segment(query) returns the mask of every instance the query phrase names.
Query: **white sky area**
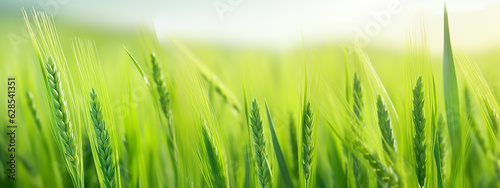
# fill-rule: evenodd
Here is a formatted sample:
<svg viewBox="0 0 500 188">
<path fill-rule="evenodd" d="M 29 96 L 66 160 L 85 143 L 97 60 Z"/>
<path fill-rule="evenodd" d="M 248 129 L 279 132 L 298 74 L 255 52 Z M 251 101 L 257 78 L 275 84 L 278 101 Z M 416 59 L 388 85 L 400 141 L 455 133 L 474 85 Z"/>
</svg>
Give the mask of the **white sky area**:
<svg viewBox="0 0 500 188">
<path fill-rule="evenodd" d="M 443 1 L 437 0 L 252 0 L 189 0 L 143 1 L 57 0 L 33 0 L 22 3 L 6 1 L 0 4 L 10 5 L 14 8 L 24 7 L 29 8 L 33 6 L 37 9 L 52 12 L 57 19 L 69 19 L 73 22 L 85 24 L 95 24 L 106 29 L 118 30 L 137 27 L 138 23 L 152 20 L 161 39 L 170 36 L 188 37 L 197 40 L 213 40 L 233 44 L 272 46 L 292 45 L 300 44 L 302 32 L 305 40 L 311 43 L 333 40 L 361 41 L 366 45 L 378 44 L 392 46 L 396 48 L 404 47 L 404 43 L 411 31 L 424 23 L 427 33 L 428 42 L 432 50 L 441 50 L 442 46 L 443 15 Z M 450 19 L 450 27 L 453 45 L 473 50 L 480 50 L 500 43 L 500 28 L 497 23 L 500 16 L 500 0 L 446 0 Z"/>
</svg>

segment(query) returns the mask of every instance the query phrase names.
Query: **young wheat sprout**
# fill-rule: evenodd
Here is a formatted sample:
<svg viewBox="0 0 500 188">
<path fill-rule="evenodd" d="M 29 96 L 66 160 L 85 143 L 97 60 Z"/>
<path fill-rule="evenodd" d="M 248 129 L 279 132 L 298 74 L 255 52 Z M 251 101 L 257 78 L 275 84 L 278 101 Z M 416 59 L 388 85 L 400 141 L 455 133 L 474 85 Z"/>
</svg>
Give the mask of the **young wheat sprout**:
<svg viewBox="0 0 500 188">
<path fill-rule="evenodd" d="M 424 99 L 423 84 L 420 77 L 419 77 L 415 86 L 413 90 L 413 122 L 415 129 L 414 146 L 414 150 L 416 158 L 416 171 L 419 183 L 422 188 L 424 185 L 426 174 L 426 155 L 425 132 L 425 127 L 426 119 L 424 116 Z"/>
<path fill-rule="evenodd" d="M 386 146 L 384 143 L 384 149 L 389 153 L 390 150 L 394 150 L 394 139 L 392 133 L 391 122 L 389 118 L 387 109 L 385 104 L 380 94 L 377 100 L 377 109 L 378 121 L 379 127 L 383 137 L 383 139 L 387 144 Z"/>
<path fill-rule="evenodd" d="M 306 182 L 306 186 L 307 186 L 310 178 L 311 172 L 311 168 L 312 158 L 314 148 L 313 135 L 312 136 L 313 130 L 313 116 L 311 106 L 309 102 L 308 102 L 305 108 L 305 110 L 303 116 L 302 138 L 303 146 L 303 171 Z"/>
<path fill-rule="evenodd" d="M 60 74 L 54 62 L 54 60 L 51 55 L 48 59 L 46 66 L 47 74 L 46 73 L 49 89 L 51 94 L 50 99 L 53 106 L 52 110 L 55 117 L 56 125 L 56 132 L 63 145 L 63 151 L 66 159 L 70 165 L 68 167 L 70 173 L 76 184 L 79 184 L 81 181 L 79 176 L 77 175 L 80 167 L 79 154 L 77 148 L 76 140 L 71 121 L 69 112 L 62 87 L 61 81 Z M 74 185 L 75 187 L 79 187 L 81 185 Z"/>
<path fill-rule="evenodd" d="M 113 148 L 110 141 L 109 133 L 108 128 L 105 123 L 101 106 L 98 96 L 92 88 L 90 95 L 91 99 L 90 104 L 91 108 L 90 113 L 95 132 L 96 140 L 97 141 L 96 146 L 97 154 L 100 164 L 100 170 L 103 174 L 103 182 L 106 187 L 117 187 L 117 182 L 114 181 L 115 171 L 116 164 L 113 158 Z"/>
<path fill-rule="evenodd" d="M 270 169 L 268 164 L 266 148 L 266 143 L 264 135 L 262 123 L 260 115 L 259 107 L 257 102 L 254 98 L 252 105 L 250 121 L 252 129 L 254 142 L 255 152 L 255 156 L 257 169 L 257 173 L 260 185 L 262 188 L 270 186 L 271 177 L 270 179 Z"/>
</svg>

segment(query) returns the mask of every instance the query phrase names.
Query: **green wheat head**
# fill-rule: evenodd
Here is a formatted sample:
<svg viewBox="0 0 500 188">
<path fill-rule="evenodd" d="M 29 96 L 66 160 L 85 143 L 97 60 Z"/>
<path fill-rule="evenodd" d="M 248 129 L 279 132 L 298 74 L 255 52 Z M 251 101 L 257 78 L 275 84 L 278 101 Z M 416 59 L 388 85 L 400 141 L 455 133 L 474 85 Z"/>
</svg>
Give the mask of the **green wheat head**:
<svg viewBox="0 0 500 188">
<path fill-rule="evenodd" d="M 170 103 L 169 93 L 167 90 L 166 84 L 164 80 L 164 76 L 156 55 L 152 52 L 151 57 L 153 76 L 154 80 L 156 84 L 156 88 L 160 98 L 160 104 L 164 114 L 168 117 L 168 111 Z"/>
<path fill-rule="evenodd" d="M 380 94 L 377 100 L 377 107 L 378 123 L 384 140 L 387 144 L 386 146 L 384 143 L 384 148 L 389 154 L 389 150 L 394 150 L 394 140 L 391 125 L 391 121 L 390 121 L 388 112 L 385 104 Z"/>
<path fill-rule="evenodd" d="M 208 175 L 210 179 L 211 186 L 217 188 L 228 187 L 228 179 L 225 167 L 224 166 L 224 162 L 219 150 L 216 145 L 215 141 L 212 136 L 210 131 L 206 124 L 202 124 L 202 129 L 204 148 L 206 152 L 206 158 L 208 161 L 208 165 L 210 169 L 210 175 Z"/>
<path fill-rule="evenodd" d="M 257 173 L 259 181 L 261 187 L 270 187 L 271 183 L 270 169 L 268 164 L 266 148 L 266 141 L 264 135 L 261 117 L 260 116 L 260 112 L 258 104 L 255 98 L 252 103 L 250 122 L 252 128 L 253 136 L 255 151 L 255 156 L 257 168 Z"/>
<path fill-rule="evenodd" d="M 425 127 L 426 119 L 424 116 L 424 99 L 423 84 L 420 77 L 419 77 L 415 86 L 413 90 L 413 123 L 415 127 L 414 148 L 416 159 L 416 171 L 418 179 L 420 186 L 424 186 L 425 179 L 426 175 L 426 155 L 425 132 Z"/>
<path fill-rule="evenodd" d="M 170 112 L 170 95 L 167 89 L 165 78 L 163 74 L 162 69 L 156 56 L 155 53 L 151 53 L 152 71 L 154 80 L 160 101 L 160 105 L 164 114 L 167 119 L 168 126 L 167 137 L 167 142 L 169 150 L 169 156 L 173 165 L 174 175 L 177 175 L 177 151 L 176 144 L 174 136 L 174 130 L 173 125 L 171 120 L 172 118 Z"/>
<path fill-rule="evenodd" d="M 356 116 L 356 126 L 358 125 L 362 125 L 363 123 L 363 114 L 362 114 L 364 102 L 363 101 L 363 95 L 361 83 L 361 81 L 358 77 L 356 72 L 354 75 L 353 88 L 353 110 Z M 355 179 L 356 182 L 355 182 L 358 187 L 363 187 L 363 169 L 360 165 L 359 161 L 355 155 L 352 155 L 353 161 L 353 171 Z M 357 126 L 352 128 L 357 129 Z"/>
<path fill-rule="evenodd" d="M 114 181 L 115 177 L 115 162 L 113 158 L 113 148 L 110 141 L 108 128 L 106 126 L 104 119 L 101 105 L 98 97 L 93 88 L 90 94 L 91 99 L 90 104 L 91 108 L 90 113 L 95 132 L 97 144 L 97 154 L 101 167 L 99 170 L 101 170 L 104 176 L 104 183 L 106 187 L 117 187 L 117 182 Z"/>
<path fill-rule="evenodd" d="M 363 120 L 363 115 L 362 113 L 364 104 L 363 99 L 363 94 L 362 89 L 361 82 L 356 73 L 354 74 L 353 91 L 354 89 L 353 94 L 354 103 L 353 110 L 360 124 Z"/>
<path fill-rule="evenodd" d="M 39 131 L 42 131 L 41 122 L 40 118 L 39 118 L 37 110 L 34 99 L 33 94 L 31 92 L 27 91 L 26 95 L 27 101 L 28 99 L 28 104 L 30 112 L 32 116 Z"/>
<path fill-rule="evenodd" d="M 384 165 L 379 158 L 377 154 L 373 152 L 368 148 L 361 142 L 359 141 L 355 141 L 354 144 L 355 149 L 361 153 L 364 159 L 368 161 L 369 165 L 374 169 L 376 173 L 378 178 L 387 185 L 391 187 L 397 187 L 398 185 L 398 177 L 396 173 L 394 173 L 393 169 L 389 167 Z"/>
<path fill-rule="evenodd" d="M 61 81 L 60 74 L 53 60 L 52 56 L 50 56 L 47 62 L 46 66 L 47 74 L 47 80 L 51 96 L 50 97 L 52 102 L 53 108 L 53 115 L 55 116 L 56 126 L 56 134 L 62 142 L 65 158 L 71 166 L 68 166 L 70 173 L 75 180 L 75 182 L 79 182 L 78 177 L 78 168 L 80 167 L 79 162 L 80 164 L 78 153 L 75 135 L 73 132 L 73 128 L 70 120 L 70 116 L 66 101 L 65 99 Z M 74 185 L 77 187 L 79 185 Z"/>
<path fill-rule="evenodd" d="M 312 132 L 313 134 L 313 116 L 311 106 L 309 102 L 308 102 L 305 108 L 305 110 L 303 116 L 302 138 L 303 146 L 303 171 L 306 182 L 306 185 L 310 177 L 311 173 L 311 167 L 314 147 Z"/>
<path fill-rule="evenodd" d="M 488 116 L 490 120 L 491 124 L 491 129 L 492 129 L 494 134 L 497 135 L 498 125 L 499 119 L 498 121 L 498 116 L 495 110 L 491 104 L 487 103 L 488 109 Z"/>
</svg>

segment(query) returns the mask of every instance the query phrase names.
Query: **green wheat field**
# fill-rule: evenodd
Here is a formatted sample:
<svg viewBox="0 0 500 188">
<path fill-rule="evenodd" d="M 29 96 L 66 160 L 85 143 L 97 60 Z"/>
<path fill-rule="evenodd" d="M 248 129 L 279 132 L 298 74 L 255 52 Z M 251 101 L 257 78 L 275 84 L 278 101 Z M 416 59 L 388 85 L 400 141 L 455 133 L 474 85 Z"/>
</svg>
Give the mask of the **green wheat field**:
<svg viewBox="0 0 500 188">
<path fill-rule="evenodd" d="M 0 42 L 1 88 L 0 187 L 194 187 L 340 187 L 450 187 L 500 187 L 499 104 L 500 91 L 494 86 L 497 81 L 486 75 L 497 74 L 499 56 L 493 51 L 473 60 L 467 53 L 453 48 L 453 32 L 445 7 L 442 28 L 442 54 L 431 54 L 427 45 L 425 25 L 409 32 L 405 48 L 402 53 L 372 48 L 363 48 L 355 43 L 338 42 L 321 45 L 309 45 L 307 38 L 296 38 L 302 45 L 286 51 L 273 51 L 256 48 L 238 48 L 173 38 L 159 40 L 153 24 L 141 24 L 134 33 L 107 33 L 95 31 L 80 35 L 73 34 L 79 29 L 74 25 L 60 24 L 47 13 L 33 9 L 24 9 L 16 12 L 16 22 L 3 20 L 6 27 L 27 28 L 25 45 L 21 46 L 18 53 L 4 53 L 13 50 L 10 42 Z"/>
</svg>

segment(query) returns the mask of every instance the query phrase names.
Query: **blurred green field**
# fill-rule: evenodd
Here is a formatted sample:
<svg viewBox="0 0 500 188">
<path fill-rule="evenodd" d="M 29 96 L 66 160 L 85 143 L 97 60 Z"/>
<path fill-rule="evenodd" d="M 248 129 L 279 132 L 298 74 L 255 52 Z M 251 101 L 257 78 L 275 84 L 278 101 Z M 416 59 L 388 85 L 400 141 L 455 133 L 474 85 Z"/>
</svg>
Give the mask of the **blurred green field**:
<svg viewBox="0 0 500 188">
<path fill-rule="evenodd" d="M 384 44 L 371 44 L 363 48 L 344 41 L 326 41 L 322 43 L 311 43 L 297 35 L 297 46 L 273 50 L 266 48 L 221 44 L 215 41 L 198 41 L 155 33 L 150 24 L 139 25 L 136 30 L 122 32 L 81 27 L 77 24 L 55 20 L 55 28 L 50 24 L 37 28 L 35 24 L 45 17 L 33 18 L 30 11 L 26 14 L 33 30 L 31 38 L 25 31 L 26 23 L 20 11 L 3 13 L 17 16 L 2 16 L 0 36 L 8 36 L 0 44 L 0 71 L 4 81 L 14 76 L 16 83 L 16 181 L 8 180 L 8 170 L 0 171 L 0 187 L 104 187 L 106 174 L 100 171 L 101 163 L 97 164 L 98 146 L 90 114 L 90 92 L 93 87 L 99 93 L 111 145 L 116 187 L 259 187 L 253 131 L 249 116 L 253 99 L 258 100 L 267 155 L 266 162 L 270 167 L 269 187 L 285 187 L 289 182 L 295 187 L 356 187 L 360 185 L 353 171 L 353 158 L 357 158 L 363 171 L 363 187 L 393 187 L 366 156 L 375 157 L 386 171 L 397 176 L 397 187 L 418 187 L 414 146 L 415 124 L 413 120 L 414 106 L 412 91 L 420 75 L 423 81 L 425 125 L 425 187 L 500 187 L 500 151 L 498 136 L 498 103 L 500 76 L 496 74 L 500 57 L 497 51 L 500 47 L 479 53 L 469 54 L 467 49 L 453 49 L 457 91 L 448 90 L 450 76 L 443 73 L 443 52 L 429 52 L 425 39 L 425 29 L 411 31 L 405 49 L 396 49 Z M 72 124 L 80 163 L 71 173 L 64 143 L 60 140 L 46 71 L 49 57 L 53 57 L 59 70 Z M 312 107 L 312 140 L 314 144 L 311 177 L 305 182 L 303 156 L 305 105 L 308 101 Z M 395 147 L 386 151 L 387 143 L 380 130 L 376 103 L 380 95 L 386 104 L 395 141 Z M 8 146 L 8 95 L 4 92 L 1 122 L 0 153 L 1 168 L 6 169 L 9 155 Z M 158 58 L 169 100 L 164 112 L 150 53 L 155 53 Z M 360 79 L 363 95 L 362 119 L 357 115 L 353 94 L 353 81 L 355 76 Z M 41 119 L 38 127 L 27 95 L 28 91 L 32 93 L 36 115 Z M 459 95 L 457 100 L 447 97 L 446 92 Z M 445 126 L 438 126 L 438 118 L 442 114 Z M 8 84 L 2 80 L 1 89 L 7 92 Z M 460 114 L 449 114 L 450 108 L 458 110 Z M 19 45 L 13 45 L 12 40 L 19 41 Z M 456 121 L 450 123 L 449 117 L 454 117 Z M 56 29 L 57 33 L 49 33 L 50 29 Z M 450 129 L 460 127 L 456 133 Z M 283 156 L 277 151 L 278 144 Z"/>
</svg>

